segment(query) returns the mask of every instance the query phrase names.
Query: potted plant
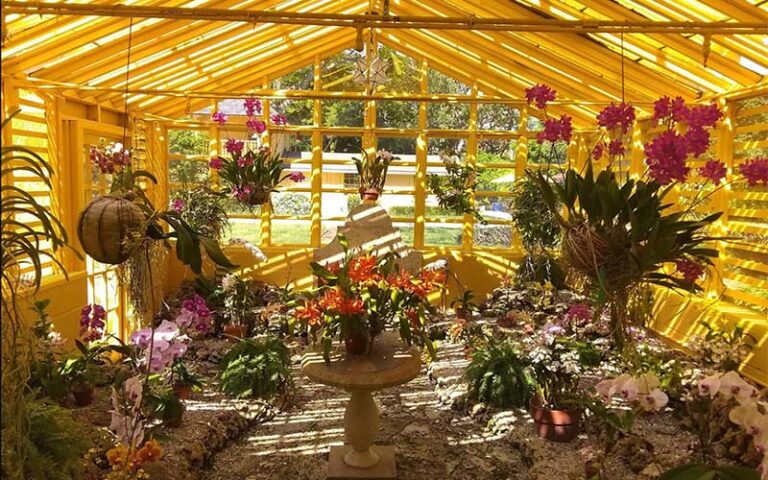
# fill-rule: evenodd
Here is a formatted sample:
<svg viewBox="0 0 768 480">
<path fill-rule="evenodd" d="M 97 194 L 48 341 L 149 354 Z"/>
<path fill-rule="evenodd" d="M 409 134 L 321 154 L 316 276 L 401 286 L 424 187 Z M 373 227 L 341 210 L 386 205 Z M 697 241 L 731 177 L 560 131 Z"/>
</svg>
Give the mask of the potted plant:
<svg viewBox="0 0 768 480">
<path fill-rule="evenodd" d="M 184 405 L 176 394 L 173 388 L 169 388 L 163 385 L 155 386 L 145 393 L 145 402 L 148 413 L 148 417 L 158 419 L 167 427 L 175 428 L 180 426 L 186 409 Z"/>
<path fill-rule="evenodd" d="M 373 154 L 369 154 L 366 150 L 362 150 L 362 158 L 353 158 L 359 177 L 360 185 L 359 192 L 362 200 L 376 201 L 383 190 L 386 180 L 388 169 L 392 161 L 400 159 L 387 151 L 382 149 Z"/>
<path fill-rule="evenodd" d="M 452 301 L 451 306 L 454 310 L 458 319 L 470 321 L 473 313 L 478 311 L 479 309 L 478 305 L 472 301 L 475 296 L 471 290 L 467 290 L 462 293 L 461 297 Z"/>
<path fill-rule="evenodd" d="M 392 254 L 378 256 L 371 253 L 355 254 L 347 250 L 347 240 L 341 234 L 338 238 L 346 253 L 342 261 L 324 266 L 317 263 L 311 263 L 312 272 L 318 279 L 318 287 L 304 304 L 296 308 L 295 316 L 309 332 L 314 343 L 320 337 L 323 346 L 324 358 L 329 362 L 332 343 L 337 335 L 344 344 L 348 355 L 363 355 L 369 352 L 376 338 L 388 326 L 396 326 L 404 342 L 410 346 L 414 341 L 425 346 L 433 354 L 433 347 L 424 327 L 427 314 L 434 311 L 427 298 L 428 294 L 442 284 L 444 277 L 441 271 L 422 270 L 419 274 L 413 275 L 399 268 Z"/>
<path fill-rule="evenodd" d="M 535 394 L 531 402 L 531 413 L 540 437 L 551 441 L 562 442 L 572 441 L 579 432 L 582 410 L 579 405 L 579 386 L 581 375 L 586 368 L 599 365 L 602 355 L 589 343 L 576 340 L 564 335 L 564 329 L 558 325 L 549 324 L 544 326 L 539 334 L 529 338 L 523 347 L 535 385 Z"/>
<path fill-rule="evenodd" d="M 249 335 L 253 334 L 257 315 L 255 310 L 260 300 L 253 288 L 252 281 L 231 274 L 222 278 L 221 287 L 224 302 L 222 313 L 225 323 L 223 329 L 224 333 L 230 336 L 230 340 L 237 342 Z"/>
<path fill-rule="evenodd" d="M 271 194 L 279 184 L 288 179 L 295 182 L 300 182 L 305 178 L 301 172 L 294 172 L 283 175 L 283 171 L 287 166 L 281 159 L 279 153 L 274 153 L 267 147 L 262 147 L 255 150 L 246 149 L 244 141 L 230 139 L 224 145 L 231 158 L 215 157 L 210 161 L 209 166 L 216 171 L 227 186 L 226 192 L 239 202 L 246 205 L 253 206 L 262 205 L 269 202 Z"/>
<path fill-rule="evenodd" d="M 446 169 L 447 175 L 433 174 L 428 174 L 427 179 L 428 187 L 437 198 L 439 206 L 458 215 L 470 214 L 483 224 L 487 224 L 486 220 L 482 217 L 474 205 L 473 196 L 478 184 L 476 167 L 461 161 L 457 158 L 450 157 L 440 154 Z"/>
<path fill-rule="evenodd" d="M 175 360 L 171 368 L 171 372 L 170 383 L 174 393 L 180 400 L 184 400 L 188 399 L 192 392 L 200 392 L 204 386 L 204 382 L 202 377 L 189 370 L 181 357 Z"/>
<path fill-rule="evenodd" d="M 58 375 L 68 384 L 68 389 L 74 400 L 74 404 L 79 407 L 87 406 L 93 401 L 94 385 L 101 382 L 102 373 L 98 365 L 99 357 L 106 352 L 104 345 L 95 343 L 87 345 L 76 339 L 75 343 L 80 354 L 66 359 L 59 365 Z"/>
<path fill-rule="evenodd" d="M 694 292 L 702 289 L 697 282 L 719 252 L 709 244 L 718 238 L 709 234 L 709 227 L 721 216 L 720 212 L 701 217 L 695 209 L 722 186 L 728 170 L 722 162 L 708 161 L 697 172 L 706 180 L 693 187 L 696 191 L 693 200 L 681 210 L 671 208 L 676 203 L 665 197 L 677 186 L 687 180 L 691 169 L 687 162 L 700 157 L 710 146 L 710 130 L 722 115 L 716 104 L 688 107 L 683 100 L 664 97 L 655 102 L 653 120 L 666 128 L 644 146 L 648 175 L 637 179 L 619 174 L 635 117 L 634 108 L 629 104 L 610 105 L 598 114 L 597 123 L 602 133 L 592 152 L 591 159 L 608 158 L 608 167 L 596 173 L 590 162 L 582 172 L 570 167 L 561 179 L 538 173 L 537 182 L 547 206 L 562 227 L 562 253 L 565 264 L 588 280 L 604 303 L 610 304 L 613 340 L 618 349 L 625 346 L 629 298 L 638 289 L 648 284 Z M 571 134 L 570 117 L 548 120 L 536 140 L 554 143 L 569 140 Z M 768 159 L 758 159 L 744 164 L 740 170 L 750 184 L 767 181 Z M 529 102 L 535 100 L 541 106 L 554 97 L 554 92 L 545 85 L 528 92 Z"/>
<path fill-rule="evenodd" d="M 185 187 L 175 192 L 171 202 L 171 209 L 178 213 L 182 219 L 194 230 L 206 237 L 220 240 L 228 226 L 228 218 L 224 202 L 226 197 L 226 193 L 212 190 L 206 186 Z"/>
</svg>

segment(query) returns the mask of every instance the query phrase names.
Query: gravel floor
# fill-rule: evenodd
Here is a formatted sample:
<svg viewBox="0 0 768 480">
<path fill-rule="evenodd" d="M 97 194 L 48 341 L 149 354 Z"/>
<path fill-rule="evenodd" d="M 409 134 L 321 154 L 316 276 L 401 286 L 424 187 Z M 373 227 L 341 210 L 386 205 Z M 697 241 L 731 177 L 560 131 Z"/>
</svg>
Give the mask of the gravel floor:
<svg viewBox="0 0 768 480">
<path fill-rule="evenodd" d="M 395 445 L 399 480 L 412 480 L 430 478 L 464 480 L 522 480 L 527 478 L 527 471 L 517 450 L 501 435 L 493 435 L 472 419 L 441 404 L 427 376 L 424 372 L 420 377 L 403 386 L 378 392 L 375 397 L 381 413 L 383 423 L 376 443 Z M 230 446 L 215 457 L 211 466 L 202 473 L 202 478 L 208 480 L 289 480 L 324 480 L 328 453 L 331 446 L 343 444 L 343 415 L 348 395 L 339 390 L 311 383 L 297 371 L 295 395 L 291 406 L 272 420 L 254 427 L 241 441 Z"/>
</svg>

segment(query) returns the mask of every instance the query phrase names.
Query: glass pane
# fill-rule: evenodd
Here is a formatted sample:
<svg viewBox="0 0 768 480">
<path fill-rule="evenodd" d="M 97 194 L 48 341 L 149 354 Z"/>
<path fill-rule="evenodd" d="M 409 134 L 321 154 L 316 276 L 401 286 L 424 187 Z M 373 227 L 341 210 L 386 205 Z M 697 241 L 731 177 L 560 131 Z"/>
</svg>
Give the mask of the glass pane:
<svg viewBox="0 0 768 480">
<path fill-rule="evenodd" d="M 270 82 L 270 88 L 275 89 L 308 90 L 312 90 L 314 77 L 313 72 L 313 65 L 310 64 L 294 71 Z"/>
<path fill-rule="evenodd" d="M 379 203 L 388 213 L 392 217 L 403 217 L 414 218 L 415 198 L 413 195 L 384 194 L 379 197 Z"/>
<path fill-rule="evenodd" d="M 407 245 L 413 245 L 413 237 L 414 225 L 411 223 L 401 222 L 403 223 L 393 223 L 393 226 L 400 231 L 401 237 L 403 242 Z"/>
<path fill-rule="evenodd" d="M 272 195 L 272 201 L 273 213 L 277 215 L 309 215 L 311 211 L 311 194 L 302 192 L 274 192 Z"/>
<path fill-rule="evenodd" d="M 434 164 L 442 164 L 445 158 L 454 160 L 459 159 L 464 161 L 466 157 L 466 149 L 467 143 L 465 138 L 438 138 L 430 137 L 427 141 L 427 162 Z"/>
<path fill-rule="evenodd" d="M 270 116 L 277 114 L 283 114 L 286 116 L 288 125 L 313 125 L 313 101 L 309 99 L 282 99 L 273 101 L 270 106 Z"/>
<path fill-rule="evenodd" d="M 209 153 L 209 137 L 207 131 L 187 129 L 168 129 L 168 152 L 189 155 L 202 155 L 207 156 Z"/>
<path fill-rule="evenodd" d="M 517 144 L 517 139 L 480 139 L 478 143 L 477 165 L 490 164 L 515 164 L 515 152 Z"/>
<path fill-rule="evenodd" d="M 252 206 L 244 204 L 238 201 L 233 198 L 229 198 L 224 201 L 225 210 L 228 214 L 233 215 L 238 215 L 253 216 L 259 219 L 260 215 L 260 206 Z"/>
<path fill-rule="evenodd" d="M 515 170 L 510 168 L 481 168 L 478 169 L 477 179 L 478 177 L 477 191 L 497 191 L 506 192 L 511 191 L 515 178 Z"/>
<path fill-rule="evenodd" d="M 396 165 L 389 167 L 385 187 L 385 192 L 390 191 L 407 191 L 412 192 L 415 188 L 416 166 L 402 166 Z"/>
<path fill-rule="evenodd" d="M 333 160 L 351 160 L 351 157 L 359 155 L 362 150 L 362 137 L 356 136 L 348 136 L 326 135 L 323 138 L 323 158 Z M 334 153 L 341 153 L 345 155 L 334 155 Z"/>
<path fill-rule="evenodd" d="M 476 207 L 481 214 L 489 220 L 502 220 L 506 221 L 511 220 L 511 210 L 513 197 L 509 196 L 494 196 L 476 195 Z"/>
<path fill-rule="evenodd" d="M 281 152 L 281 156 L 287 162 L 311 163 L 312 159 L 312 139 L 311 135 L 288 132 L 282 132 L 274 129 L 271 133 L 271 146 L 274 151 Z"/>
<path fill-rule="evenodd" d="M 377 127 L 384 128 L 418 128 L 419 106 L 418 102 L 399 101 L 391 100 L 389 101 L 379 101 L 376 106 L 377 122 Z"/>
<path fill-rule="evenodd" d="M 427 109 L 427 127 L 437 129 L 467 129 L 469 126 L 469 105 L 466 103 L 439 103 L 433 102 L 428 104 Z"/>
<path fill-rule="evenodd" d="M 425 223 L 425 245 L 446 246 L 460 246 L 462 242 L 462 237 L 463 223 Z"/>
<path fill-rule="evenodd" d="M 202 161 L 198 159 L 183 159 L 179 160 L 169 160 L 169 180 L 171 183 L 192 184 L 198 184 L 206 182 L 208 175 L 208 165 L 206 161 Z"/>
<path fill-rule="evenodd" d="M 427 195 L 425 203 L 425 213 L 426 217 L 431 218 L 463 218 L 463 213 L 458 213 L 448 209 L 439 206 L 438 200 L 436 196 L 432 195 Z"/>
<path fill-rule="evenodd" d="M 243 239 L 256 245 L 260 245 L 261 231 L 260 219 L 257 212 L 255 218 L 229 218 L 229 227 L 223 236 L 227 239 Z"/>
<path fill-rule="evenodd" d="M 399 157 L 401 162 L 407 162 L 416 163 L 416 156 L 417 141 L 416 137 L 378 137 L 377 149 L 383 149 L 389 151 L 395 156 Z"/>
<path fill-rule="evenodd" d="M 364 124 L 364 102 L 360 101 L 336 100 L 327 100 L 322 102 L 322 126 L 362 127 Z"/>
<path fill-rule="evenodd" d="M 321 244 L 325 245 L 332 242 L 336 237 L 339 228 L 343 226 L 345 222 L 344 221 L 340 221 L 322 220 L 321 239 Z"/>
<path fill-rule="evenodd" d="M 389 92 L 406 92 L 415 93 L 420 91 L 420 68 L 419 64 L 416 60 L 389 47 L 381 45 L 379 48 L 379 56 L 388 66 L 387 71 L 388 81 L 378 89 Z"/>
<path fill-rule="evenodd" d="M 363 57 L 363 53 L 352 49 L 347 49 L 331 57 L 324 59 L 321 64 L 321 84 L 323 90 L 332 91 L 363 91 L 364 87 L 362 83 L 357 82 L 353 80 L 353 74 L 355 70 L 357 60 Z"/>
<path fill-rule="evenodd" d="M 488 103 L 482 103 L 478 105 L 478 122 L 477 126 L 478 130 L 500 130 L 513 131 L 519 128 L 520 113 L 518 109 L 506 104 Z"/>
<path fill-rule="evenodd" d="M 536 165 L 544 167 L 548 165 L 561 165 L 566 163 L 567 159 L 567 153 L 568 145 L 564 142 L 557 142 L 554 144 L 547 142 L 540 144 L 535 140 L 529 140 L 527 164 L 532 165 Z"/>
<path fill-rule="evenodd" d="M 497 225 L 493 224 L 483 225 L 479 223 L 474 224 L 473 239 L 473 245 L 485 247 L 509 247 L 511 246 L 513 231 L 511 225 Z"/>
<path fill-rule="evenodd" d="M 271 224 L 272 228 L 271 237 L 271 243 L 275 245 L 286 244 L 298 244 L 305 245 L 310 243 L 311 225 L 309 220 L 283 220 L 273 219 Z"/>
<path fill-rule="evenodd" d="M 428 71 L 428 93 L 457 94 L 467 94 L 471 93 L 470 87 L 461 82 L 446 75 L 441 72 L 430 68 Z"/>
</svg>

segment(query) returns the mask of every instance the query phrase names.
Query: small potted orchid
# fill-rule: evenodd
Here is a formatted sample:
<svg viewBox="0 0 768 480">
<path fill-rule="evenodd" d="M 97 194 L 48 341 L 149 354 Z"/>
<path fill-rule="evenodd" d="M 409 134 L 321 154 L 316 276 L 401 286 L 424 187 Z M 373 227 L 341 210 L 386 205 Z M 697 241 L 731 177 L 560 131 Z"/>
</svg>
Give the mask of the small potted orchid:
<svg viewBox="0 0 768 480">
<path fill-rule="evenodd" d="M 360 186 L 359 191 L 362 200 L 372 201 L 376 201 L 382 192 L 386 181 L 388 169 L 392 161 L 399 159 L 384 149 L 378 151 L 374 154 L 370 154 L 364 150 L 362 152 L 362 158 L 353 158 L 359 176 Z"/>
</svg>

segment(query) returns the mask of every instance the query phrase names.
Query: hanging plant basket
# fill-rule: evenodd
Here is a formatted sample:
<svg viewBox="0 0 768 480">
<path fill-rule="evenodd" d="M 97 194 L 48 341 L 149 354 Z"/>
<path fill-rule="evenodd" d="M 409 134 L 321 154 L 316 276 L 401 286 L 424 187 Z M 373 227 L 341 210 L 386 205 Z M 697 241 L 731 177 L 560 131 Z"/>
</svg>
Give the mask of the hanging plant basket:
<svg viewBox="0 0 768 480">
<path fill-rule="evenodd" d="M 116 265 L 124 262 L 129 258 L 133 241 L 144 236 L 146 217 L 143 211 L 132 201 L 128 197 L 119 195 L 96 196 L 80 215 L 77 228 L 79 240 L 85 252 L 98 262 Z"/>
<path fill-rule="evenodd" d="M 586 223 L 580 223 L 567 227 L 564 232 L 562 246 L 562 257 L 566 264 L 581 274 L 593 280 L 598 281 L 598 272 L 603 273 L 605 281 L 612 290 L 619 290 L 632 283 L 638 276 L 627 247 L 623 246 L 621 239 L 613 239 L 609 236 L 597 232 Z"/>
</svg>

